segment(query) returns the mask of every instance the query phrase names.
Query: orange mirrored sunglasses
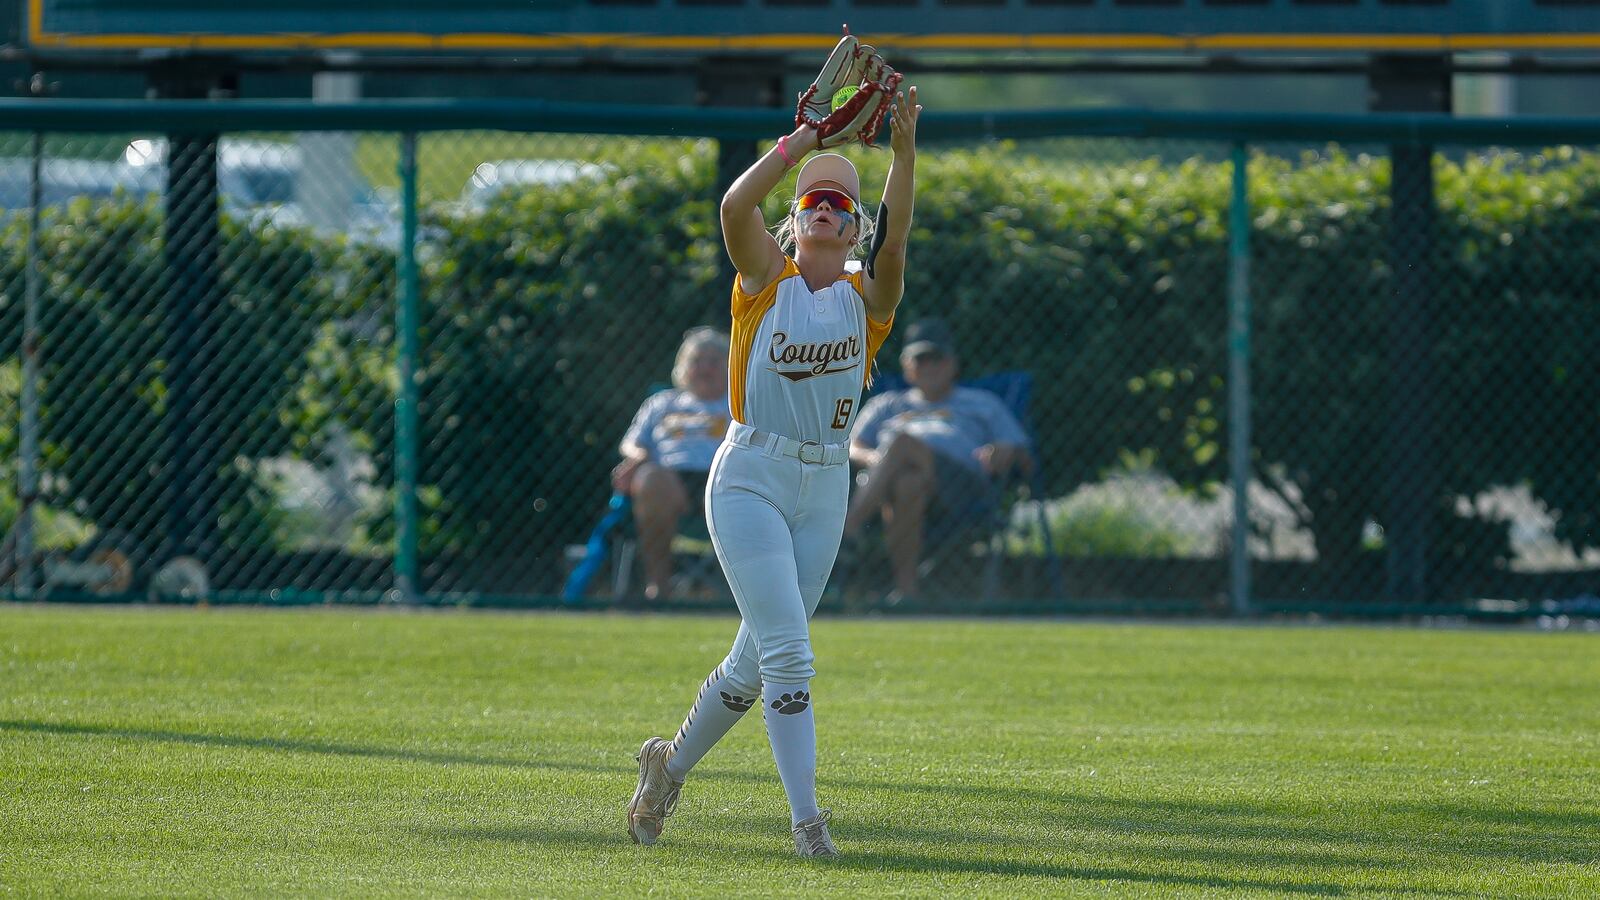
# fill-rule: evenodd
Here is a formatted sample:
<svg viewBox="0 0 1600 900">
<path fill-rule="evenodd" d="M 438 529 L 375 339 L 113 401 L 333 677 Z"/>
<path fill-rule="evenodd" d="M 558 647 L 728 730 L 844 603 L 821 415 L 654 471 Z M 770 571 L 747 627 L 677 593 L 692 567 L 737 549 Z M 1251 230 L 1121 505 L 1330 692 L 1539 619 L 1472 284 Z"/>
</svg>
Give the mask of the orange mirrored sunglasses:
<svg viewBox="0 0 1600 900">
<path fill-rule="evenodd" d="M 848 214 L 852 216 L 856 214 L 856 202 L 847 194 L 841 191 L 829 189 L 814 189 L 800 196 L 797 201 L 797 210 L 802 212 L 814 210 L 825 201 L 834 211 Z"/>
</svg>

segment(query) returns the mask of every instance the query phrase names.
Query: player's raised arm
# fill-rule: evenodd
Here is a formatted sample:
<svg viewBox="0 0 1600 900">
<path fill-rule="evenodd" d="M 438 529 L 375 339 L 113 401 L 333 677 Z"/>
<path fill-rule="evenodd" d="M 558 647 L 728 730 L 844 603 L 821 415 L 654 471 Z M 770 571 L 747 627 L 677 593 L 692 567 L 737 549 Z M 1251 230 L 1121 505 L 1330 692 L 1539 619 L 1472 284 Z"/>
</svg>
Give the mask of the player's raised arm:
<svg viewBox="0 0 1600 900">
<path fill-rule="evenodd" d="M 915 187 L 915 135 L 917 120 L 922 108 L 918 101 L 918 89 L 912 85 L 907 93 L 897 94 L 890 121 L 892 160 L 877 221 L 877 227 L 866 263 L 863 284 L 868 313 L 875 321 L 888 322 L 903 295 L 907 248 L 913 211 Z"/>
<path fill-rule="evenodd" d="M 767 229 L 759 206 L 794 164 L 818 146 L 818 130 L 808 125 L 800 125 L 740 175 L 721 200 L 720 219 L 727 253 L 739 273 L 741 286 L 746 293 L 758 293 L 775 279 L 783 266 L 783 252 Z"/>
<path fill-rule="evenodd" d="M 901 76 L 869 45 L 862 44 L 846 30 L 813 82 L 798 98 L 794 131 L 784 137 L 736 180 L 721 200 L 720 217 L 726 249 L 740 276 L 740 285 L 746 293 L 758 293 L 782 272 L 783 251 L 767 230 L 759 207 L 785 174 L 813 150 L 834 148 L 857 140 L 872 145 Z"/>
</svg>

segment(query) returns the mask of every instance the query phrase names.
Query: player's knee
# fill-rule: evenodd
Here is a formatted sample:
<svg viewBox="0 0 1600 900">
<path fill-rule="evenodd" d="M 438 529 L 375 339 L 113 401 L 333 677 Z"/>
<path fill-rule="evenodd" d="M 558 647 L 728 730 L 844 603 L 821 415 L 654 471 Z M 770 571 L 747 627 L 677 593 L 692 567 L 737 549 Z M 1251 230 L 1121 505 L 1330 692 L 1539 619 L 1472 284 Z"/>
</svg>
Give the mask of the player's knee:
<svg viewBox="0 0 1600 900">
<path fill-rule="evenodd" d="M 738 658 L 729 657 L 725 665 L 725 670 L 722 682 L 722 689 L 743 697 L 759 696 L 762 684 L 760 664 L 753 654 L 746 654 Z"/>
<path fill-rule="evenodd" d="M 760 674 L 763 681 L 776 684 L 795 684 L 809 681 L 814 675 L 814 659 L 809 641 L 803 638 L 777 641 L 762 647 Z"/>
</svg>

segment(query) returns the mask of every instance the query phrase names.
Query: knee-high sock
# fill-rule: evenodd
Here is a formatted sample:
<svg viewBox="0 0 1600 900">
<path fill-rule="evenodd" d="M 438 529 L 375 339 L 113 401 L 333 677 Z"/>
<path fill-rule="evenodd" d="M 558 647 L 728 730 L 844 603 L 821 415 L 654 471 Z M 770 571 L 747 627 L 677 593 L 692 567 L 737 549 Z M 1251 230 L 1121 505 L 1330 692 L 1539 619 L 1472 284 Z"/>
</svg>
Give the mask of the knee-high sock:
<svg viewBox="0 0 1600 900">
<path fill-rule="evenodd" d="M 817 815 L 819 811 L 815 793 L 816 734 L 808 681 L 795 684 L 778 684 L 767 682 L 763 688 L 763 712 L 769 739 L 777 766 L 791 809 L 792 824 Z"/>
<path fill-rule="evenodd" d="M 667 764 L 667 772 L 673 779 L 682 781 L 693 767 L 740 719 L 751 706 L 759 702 L 759 690 L 751 690 L 731 684 L 727 678 L 728 664 L 726 660 L 710 673 L 673 741 L 674 751 Z"/>
</svg>

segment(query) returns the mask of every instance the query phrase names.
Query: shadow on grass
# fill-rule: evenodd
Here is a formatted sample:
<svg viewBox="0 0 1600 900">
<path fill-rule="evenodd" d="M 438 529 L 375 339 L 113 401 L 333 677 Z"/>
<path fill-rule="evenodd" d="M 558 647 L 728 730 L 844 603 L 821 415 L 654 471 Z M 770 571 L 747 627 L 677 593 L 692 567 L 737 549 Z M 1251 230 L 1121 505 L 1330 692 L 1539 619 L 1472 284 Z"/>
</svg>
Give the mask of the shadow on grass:
<svg viewBox="0 0 1600 900">
<path fill-rule="evenodd" d="M 923 802 L 959 797 L 985 810 L 987 821 L 1059 821 L 1064 833 L 1070 829 L 1241 842 L 1240 851 L 1169 847 L 1170 855 L 1202 860 L 1267 865 L 1361 865 L 1410 865 L 1379 858 L 1381 851 L 1468 860 L 1489 858 L 1560 864 L 1588 864 L 1600 856 L 1600 813 L 1583 810 L 1533 809 L 1452 801 L 1429 804 L 1390 803 L 1364 820 L 1365 827 L 1347 828 L 1330 816 L 1309 815 L 1302 809 L 1248 803 L 1120 797 L 1009 784 L 968 784 L 932 780 L 924 782 L 824 776 L 825 790 L 894 793 L 894 807 L 911 809 Z M 582 772 L 617 778 L 624 797 L 636 771 L 632 764 L 612 765 L 509 756 L 422 751 L 395 747 L 30 720 L 0 720 L 0 731 L 23 732 L 392 760 L 400 762 Z M 696 774 L 696 782 L 773 783 L 775 772 L 708 769 Z M 1258 852 L 1247 845 L 1263 841 L 1280 846 L 1285 841 L 1320 843 L 1347 850 L 1305 850 L 1292 853 Z M 912 839 L 962 841 L 960 832 Z M 991 844 L 1006 839 L 990 836 L 975 839 Z M 864 824 L 869 834 L 889 826 Z"/>
<path fill-rule="evenodd" d="M 1157 841 L 1120 841 L 1116 852 L 1161 857 L 1179 861 L 1264 867 L 1311 867 L 1368 871 L 1402 868 L 1403 863 L 1377 855 L 1371 847 L 1352 845 L 1343 850 L 1285 849 L 1280 842 L 1265 850 L 1248 843 L 1238 847 L 1194 846 L 1181 842 L 1185 835 L 1155 829 L 1141 833 L 1155 835 Z M 837 826 L 855 846 L 872 846 L 892 843 L 916 846 L 960 846 L 1007 847 L 1020 854 L 1048 848 L 1104 854 L 1103 842 L 1096 842 L 1086 829 L 1100 830 L 1106 828 L 1106 822 L 1085 820 L 1045 824 L 1062 839 L 1059 846 L 994 830 L 987 822 L 970 822 L 963 828 L 934 828 L 873 820 L 852 820 Z M 771 818 L 725 812 L 706 814 L 703 821 L 734 833 L 759 833 L 772 827 Z"/>
<path fill-rule="evenodd" d="M 119 739 L 177 743 L 198 746 L 264 750 L 381 759 L 429 764 L 577 770 L 620 775 L 635 772 L 634 766 L 611 766 L 562 762 L 543 762 L 526 757 L 502 757 L 409 750 L 397 748 L 318 741 L 211 734 L 71 723 L 44 722 L 21 720 L 0 720 L 0 731 L 28 732 L 75 736 L 93 736 Z"/>
<path fill-rule="evenodd" d="M 1466 860 L 1488 859 L 1561 864 L 1588 864 L 1600 857 L 1600 814 L 1578 810 L 1554 810 L 1459 802 L 1420 803 L 1399 801 L 1355 812 L 1329 808 L 1313 812 L 1291 806 L 1272 806 L 1238 800 L 1206 801 L 1143 797 L 1135 798 L 1010 786 L 971 785 L 956 789 L 969 799 L 998 810 L 1009 806 L 1015 815 L 1049 816 L 1078 828 L 1245 842 L 1307 842 L 1347 848 L 1355 856 L 1371 856 L 1378 850 Z M 948 786 L 895 784 L 896 792 L 935 799 L 952 791 Z"/>
<path fill-rule="evenodd" d="M 886 871 L 1031 877 L 1083 881 L 1108 881 L 1232 890 L 1262 890 L 1317 896 L 1343 896 L 1344 887 L 1332 883 L 1245 879 L 1184 875 L 1100 866 L 1083 866 L 1018 859 L 969 858 L 884 852 L 851 852 L 837 860 L 801 862 L 789 853 L 740 850 L 740 858 L 748 862 L 752 854 L 766 856 L 774 861 L 824 866 L 875 873 Z M 415 829 L 417 835 L 438 840 L 502 842 L 602 852 L 632 850 L 620 827 L 613 833 L 571 828 L 519 827 L 467 827 Z M 667 847 L 656 850 L 639 850 L 635 852 L 660 852 Z"/>
</svg>

